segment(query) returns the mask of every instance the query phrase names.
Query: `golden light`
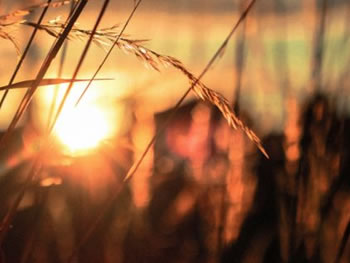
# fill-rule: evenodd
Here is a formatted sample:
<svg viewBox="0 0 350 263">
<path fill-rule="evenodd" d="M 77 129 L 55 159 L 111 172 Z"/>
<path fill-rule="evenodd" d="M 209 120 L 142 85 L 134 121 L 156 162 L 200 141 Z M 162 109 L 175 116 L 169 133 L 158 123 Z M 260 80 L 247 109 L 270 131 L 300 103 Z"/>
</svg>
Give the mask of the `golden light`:
<svg viewBox="0 0 350 263">
<path fill-rule="evenodd" d="M 53 135 L 57 138 L 59 143 L 62 145 L 64 153 L 71 155 L 79 155 L 88 153 L 97 148 L 102 142 L 111 138 L 118 132 L 121 116 L 121 106 L 115 103 L 115 97 L 111 96 L 111 88 L 101 81 L 100 83 L 92 85 L 79 105 L 75 108 L 75 103 L 86 86 L 87 82 L 75 83 L 59 117 L 53 131 Z M 41 116 L 41 122 L 44 127 L 48 120 L 48 113 L 55 94 L 55 87 L 43 89 L 39 100 L 40 105 L 39 112 Z M 61 101 L 66 90 L 67 84 L 60 85 L 56 91 L 57 104 Z"/>
<path fill-rule="evenodd" d="M 111 128 L 109 127 L 109 123 L 104 110 L 93 105 L 84 105 L 81 107 L 73 108 L 63 113 L 62 114 L 56 124 L 54 132 L 67 149 L 72 153 L 76 153 L 93 149 L 97 147 L 100 143 L 100 142 L 109 137 Z"/>
</svg>

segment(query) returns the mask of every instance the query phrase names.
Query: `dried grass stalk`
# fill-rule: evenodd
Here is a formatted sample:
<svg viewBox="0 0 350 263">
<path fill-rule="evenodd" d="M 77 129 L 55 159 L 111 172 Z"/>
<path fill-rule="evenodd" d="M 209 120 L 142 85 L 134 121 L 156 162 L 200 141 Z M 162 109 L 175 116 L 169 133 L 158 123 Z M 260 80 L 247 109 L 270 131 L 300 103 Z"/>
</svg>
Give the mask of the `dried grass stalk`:
<svg viewBox="0 0 350 263">
<path fill-rule="evenodd" d="M 230 127 L 236 129 L 240 129 L 247 135 L 250 140 L 254 142 L 261 152 L 268 158 L 268 154 L 263 147 L 261 141 L 258 136 L 237 117 L 232 108 L 228 100 L 221 94 L 209 88 L 195 77 L 183 64 L 181 61 L 171 56 L 160 54 L 148 48 L 143 45 L 147 40 L 128 39 L 126 35 L 122 35 L 116 44 L 118 48 L 124 51 L 125 53 L 134 55 L 149 67 L 160 72 L 160 67 L 167 67 L 171 66 L 184 74 L 188 79 L 193 87 L 192 89 L 199 98 L 216 106 L 220 110 Z M 118 25 L 114 25 L 114 26 L 97 30 L 94 36 L 93 41 L 94 43 L 103 48 L 112 44 L 115 38 L 119 36 L 118 30 Z M 45 32 L 54 37 L 59 37 L 61 31 L 64 26 L 59 19 L 51 20 L 48 24 L 37 25 L 31 22 L 23 22 L 24 25 L 35 27 Z M 74 26 L 67 39 L 83 39 L 91 35 L 91 30 L 85 30 Z"/>
<path fill-rule="evenodd" d="M 57 38 L 61 36 L 62 31 L 65 27 L 64 23 L 61 22 L 61 17 L 58 17 L 45 24 L 40 25 L 29 21 L 22 21 L 21 24 L 28 26 L 33 27 L 45 32 L 53 37 Z M 107 28 L 100 29 L 96 31 L 92 40 L 94 44 L 95 44 L 104 49 L 110 45 L 119 34 L 117 30 L 118 25 L 114 25 L 114 26 Z M 84 41 L 92 34 L 92 30 L 81 29 L 75 25 L 67 38 L 69 40 L 80 40 Z"/>
<path fill-rule="evenodd" d="M 11 33 L 7 32 L 2 28 L 4 27 L 0 25 L 0 38 L 2 38 L 2 39 L 10 41 L 14 47 L 16 51 L 18 57 L 21 54 L 19 46 L 15 38 Z"/>
<path fill-rule="evenodd" d="M 249 139 L 253 141 L 263 154 L 268 157 L 266 152 L 261 143 L 261 141 L 258 136 L 237 117 L 230 105 L 229 101 L 221 94 L 209 88 L 198 79 L 184 66 L 182 62 L 175 58 L 170 56 L 160 54 L 144 46 L 143 43 L 147 40 L 140 40 L 130 39 L 125 35 L 121 35 L 118 31 L 118 25 L 114 25 L 114 26 L 97 30 L 94 35 L 91 41 L 102 48 L 105 48 L 112 45 L 117 37 L 119 40 L 116 44 L 117 47 L 127 53 L 131 53 L 134 55 L 148 66 L 155 70 L 160 71 L 160 65 L 165 67 L 172 66 L 184 74 L 190 82 L 192 89 L 199 98 L 214 105 L 219 109 L 230 126 L 235 129 L 240 129 L 247 135 Z M 50 35 L 56 38 L 61 37 L 62 31 L 65 27 L 64 23 L 61 22 L 59 17 L 44 24 L 38 24 L 27 21 L 21 21 L 20 24 L 32 27 L 45 32 Z M 74 25 L 66 39 L 76 39 L 83 40 L 91 36 L 93 30 L 87 30 L 79 28 L 77 25 Z M 23 15 L 27 11 L 40 7 L 47 6 L 47 3 L 45 3 L 31 7 L 18 13 L 12 13 L 12 16 L 17 15 Z M 69 1 L 57 1 L 50 4 L 56 7 L 71 2 Z M 13 42 L 16 47 L 13 36 L 3 35 L 3 37 Z M 226 41 L 221 51 L 224 51 Z M 0 38 L 1 36 L 1 29 L 0 31 Z"/>
<path fill-rule="evenodd" d="M 68 0 L 61 0 L 57 1 L 54 1 L 50 3 L 45 2 L 27 7 L 27 8 L 16 10 L 10 13 L 3 15 L 0 16 L 0 25 L 8 20 L 18 19 L 23 17 L 29 14 L 34 10 L 39 8 L 52 7 L 54 8 L 63 6 L 64 5 L 68 4 L 72 1 Z M 76 2 L 78 1 L 76 0 L 72 0 Z"/>
<path fill-rule="evenodd" d="M 86 82 L 90 80 L 91 79 L 74 79 L 54 78 L 49 78 L 47 79 L 42 79 L 38 86 L 55 85 L 67 83 L 72 82 Z M 15 89 L 24 88 L 32 86 L 35 80 L 25 80 L 27 81 L 23 81 L 11 84 L 11 85 L 2 86 L 0 87 L 0 91 L 6 90 L 9 89 Z M 94 79 L 97 80 L 113 80 L 109 78 L 100 78 L 98 79 Z"/>
<path fill-rule="evenodd" d="M 12 43 L 15 48 L 17 55 L 20 56 L 21 54 L 19 46 L 15 38 L 10 32 L 13 28 L 24 22 L 23 17 L 29 14 L 34 10 L 38 8 L 53 7 L 59 7 L 67 4 L 71 2 L 70 0 L 59 0 L 61 1 L 56 1 L 49 3 L 46 2 L 35 5 L 22 9 L 16 10 L 10 13 L 3 15 L 0 16 L 0 38 L 5 39 L 3 40 L 8 40 Z M 78 0 L 72 0 L 76 2 Z"/>
</svg>

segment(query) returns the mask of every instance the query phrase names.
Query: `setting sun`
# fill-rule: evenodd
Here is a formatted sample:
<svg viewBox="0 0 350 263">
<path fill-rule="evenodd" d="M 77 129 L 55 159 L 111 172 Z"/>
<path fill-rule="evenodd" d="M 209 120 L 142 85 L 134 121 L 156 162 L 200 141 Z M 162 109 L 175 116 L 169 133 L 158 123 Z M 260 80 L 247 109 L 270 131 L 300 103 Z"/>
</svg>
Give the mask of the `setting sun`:
<svg viewBox="0 0 350 263">
<path fill-rule="evenodd" d="M 89 106 L 85 106 L 75 108 L 68 112 L 63 113 L 56 124 L 54 132 L 59 139 L 70 152 L 75 153 L 82 151 L 90 150 L 98 146 L 101 141 L 107 138 L 110 134 L 110 128 L 106 117 L 102 109 L 97 108 L 99 107 Z"/>
<path fill-rule="evenodd" d="M 53 134 L 61 145 L 64 152 L 70 155 L 77 155 L 86 154 L 97 148 L 103 141 L 110 139 L 118 133 L 118 121 L 121 117 L 121 105 L 115 103 L 109 86 L 104 83 L 93 84 L 81 103 L 76 108 L 75 104 L 82 91 L 86 87 L 86 83 L 75 83 L 59 117 L 53 130 Z M 39 110 L 43 126 L 47 123 L 49 110 L 53 100 L 56 95 L 56 111 L 58 104 L 62 99 L 68 84 L 60 84 L 55 96 L 55 89 L 42 89 L 40 100 L 41 106 Z"/>
</svg>

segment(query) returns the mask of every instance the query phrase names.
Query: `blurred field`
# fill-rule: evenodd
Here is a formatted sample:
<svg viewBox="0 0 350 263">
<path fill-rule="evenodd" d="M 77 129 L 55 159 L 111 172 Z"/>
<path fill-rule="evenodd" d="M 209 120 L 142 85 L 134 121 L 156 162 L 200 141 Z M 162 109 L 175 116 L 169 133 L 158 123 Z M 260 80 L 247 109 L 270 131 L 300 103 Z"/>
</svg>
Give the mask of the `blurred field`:
<svg viewBox="0 0 350 263">
<path fill-rule="evenodd" d="M 238 117 L 261 138 L 270 159 L 265 158 L 244 132 L 231 129 L 219 110 L 209 103 L 202 103 L 192 92 L 173 117 L 172 109 L 190 85 L 188 76 L 172 66 L 160 66 L 158 72 L 152 68 L 152 64 L 139 58 L 125 48 L 116 48 L 97 77 L 111 80 L 94 81 L 77 109 L 74 104 L 85 87 L 85 82 L 74 84 L 53 132 L 53 141 L 46 145 L 45 129 L 68 85 L 64 84 L 39 87 L 27 111 L 0 154 L 0 215 L 4 222 L 22 188 L 26 190 L 13 216 L 9 231 L 0 226 L 1 262 L 209 262 L 296 262 L 349 262 L 350 205 L 349 178 L 349 65 L 350 58 L 348 20 L 350 8 L 346 1 L 280 1 L 258 1 L 203 80 L 208 87 L 223 94 L 233 106 Z M 179 59 L 189 71 L 198 76 L 239 18 L 248 1 L 154 1 L 142 2 L 122 37 L 134 40 L 148 40 L 143 44 L 150 50 Z M 55 79 L 61 66 L 63 78 L 70 79 L 87 41 L 86 37 L 73 37 L 67 43 L 67 52 L 62 60 L 62 48 L 45 76 Z M 41 30 L 15 81 L 33 79 L 55 39 Z M 111 1 L 100 28 L 118 25 L 119 33 L 133 6 L 135 1 Z M 6 85 L 18 61 L 13 44 L 5 39 L 0 39 L 1 49 L 0 83 Z M 93 43 L 77 77 L 81 79 L 90 79 L 106 53 L 107 45 L 102 48 Z M 12 89 L 0 112 L 0 127 L 4 133 L 11 121 L 25 92 Z M 103 1 L 90 1 L 79 19 L 77 26 L 82 29 L 92 29 Z M 10 30 L 22 51 L 32 31 L 31 27 L 19 25 Z M 5 13 L 40 1 L 0 1 L 1 12 Z M 61 16 L 63 22 L 70 10 L 68 5 L 49 9 L 43 23 Z M 131 180 L 125 182 L 125 177 L 142 155 L 155 134 L 155 142 Z M 22 18 L 36 22 L 42 9 Z M 32 170 L 35 177 L 27 181 Z"/>
</svg>

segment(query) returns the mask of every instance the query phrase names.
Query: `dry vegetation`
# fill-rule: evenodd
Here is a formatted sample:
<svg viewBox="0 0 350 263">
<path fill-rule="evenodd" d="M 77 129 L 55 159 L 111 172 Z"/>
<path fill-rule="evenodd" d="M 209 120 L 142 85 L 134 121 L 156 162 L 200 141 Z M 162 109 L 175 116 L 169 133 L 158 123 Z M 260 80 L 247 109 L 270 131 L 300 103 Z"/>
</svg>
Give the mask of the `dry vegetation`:
<svg viewBox="0 0 350 263">
<path fill-rule="evenodd" d="M 321 92 L 325 70 L 324 58 L 326 38 L 327 14 L 335 8 L 326 0 L 314 10 L 316 19 L 309 84 L 313 90 L 303 112 L 297 108 L 292 90 L 285 87 L 291 84 L 288 66 L 287 49 L 279 46 L 275 63 L 283 95 L 288 101 L 283 133 L 267 135 L 262 141 L 244 120 L 249 123 L 249 116 L 241 110 L 242 79 L 245 63 L 247 18 L 259 1 L 242 1 L 238 18 L 198 77 L 178 59 L 151 49 L 148 41 L 127 34 L 127 29 L 142 4 L 142 0 L 136 0 L 125 23 L 101 28 L 101 22 L 108 11 L 109 0 L 101 0 L 97 17 L 91 29 L 77 23 L 90 1 L 49 1 L 14 11 L 0 16 L 0 39 L 10 41 L 17 53 L 17 64 L 8 82 L 0 87 L 2 92 L 1 108 L 13 89 L 26 89 L 7 130 L 1 136 L 0 210 L 1 220 L 0 230 L 1 262 L 260 262 L 348 262 L 350 226 L 349 207 L 350 203 L 349 182 L 349 121 L 345 113 L 337 111 L 337 102 Z M 67 113 L 72 115 L 83 106 L 92 83 L 107 81 L 116 77 L 103 78 L 99 76 L 111 54 L 119 50 L 138 59 L 150 69 L 161 72 L 170 67 L 189 80 L 189 87 L 173 108 L 154 117 L 155 132 L 145 105 L 130 97 L 126 99 L 133 117 L 130 126 L 124 134 L 114 135 L 78 157 L 64 152 L 64 142 L 58 143 L 56 128 Z M 236 85 L 234 104 L 203 82 L 203 78 L 213 66 L 225 53 L 233 36 L 237 37 L 235 56 Z M 40 32 L 54 40 L 51 48 L 40 63 L 38 73 L 29 80 L 16 81 Z M 45 128 L 36 126 L 33 102 L 40 86 L 59 85 L 68 84 L 60 98 L 58 88 L 52 100 Z M 65 47 L 79 41 L 85 44 L 70 78 L 62 78 L 61 73 L 64 61 L 70 59 Z M 88 78 L 79 78 L 79 74 L 88 56 L 92 44 L 106 51 L 102 61 L 90 66 L 94 74 Z M 65 6 L 70 5 L 70 12 L 47 22 L 46 13 L 52 9 Z M 17 43 L 16 28 L 32 31 L 27 43 Z M 51 65 L 59 60 L 60 71 L 56 79 L 46 77 Z M 103 124 L 94 124 L 93 113 L 87 119 L 97 127 L 84 128 L 75 140 L 88 133 L 88 129 L 102 129 Z M 201 102 L 181 105 L 192 91 Z M 80 83 L 84 84 L 71 106 L 69 102 Z M 278 1 L 277 16 L 283 14 L 285 1 Z M 37 22 L 27 18 L 34 11 L 40 12 Z M 346 85 L 345 68 L 341 75 L 342 85 Z M 21 146 L 15 145 L 18 134 L 21 138 Z M 145 140 L 137 144 L 140 134 Z"/>
</svg>

